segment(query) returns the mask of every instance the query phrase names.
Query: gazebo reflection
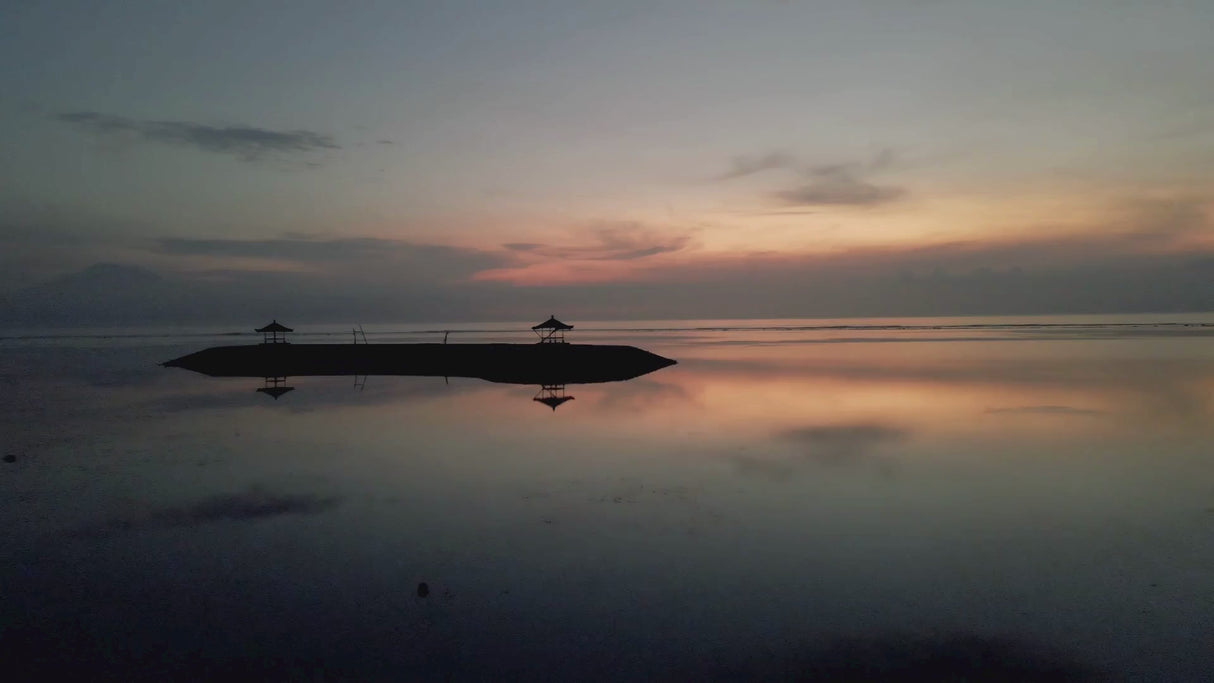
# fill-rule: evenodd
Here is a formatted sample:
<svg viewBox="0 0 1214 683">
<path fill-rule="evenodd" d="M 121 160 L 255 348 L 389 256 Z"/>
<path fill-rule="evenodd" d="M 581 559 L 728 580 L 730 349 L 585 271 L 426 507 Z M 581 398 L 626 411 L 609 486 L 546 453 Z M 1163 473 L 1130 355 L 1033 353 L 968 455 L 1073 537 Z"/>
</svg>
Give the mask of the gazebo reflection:
<svg viewBox="0 0 1214 683">
<path fill-rule="evenodd" d="M 278 376 L 274 377 L 268 376 L 264 378 L 265 386 L 256 389 L 257 392 L 264 393 L 271 396 L 276 400 L 284 394 L 294 390 L 293 386 L 286 386 L 287 377 L 283 376 Z"/>
<path fill-rule="evenodd" d="M 566 384 L 544 384 L 536 395 L 533 400 L 548 406 L 554 411 L 561 405 L 566 402 L 574 399 L 574 397 L 566 395 Z"/>
</svg>

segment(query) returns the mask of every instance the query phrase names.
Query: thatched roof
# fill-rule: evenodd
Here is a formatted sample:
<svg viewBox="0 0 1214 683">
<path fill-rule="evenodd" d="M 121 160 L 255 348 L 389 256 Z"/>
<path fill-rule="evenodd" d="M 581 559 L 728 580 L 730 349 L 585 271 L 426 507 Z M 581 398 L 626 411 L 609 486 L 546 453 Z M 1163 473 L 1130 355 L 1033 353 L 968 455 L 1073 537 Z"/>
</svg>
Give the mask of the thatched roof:
<svg viewBox="0 0 1214 683">
<path fill-rule="evenodd" d="M 564 323 L 556 319 L 555 319 L 554 315 L 547 320 L 532 327 L 533 330 L 545 329 L 562 330 L 568 330 L 573 329 L 573 326 Z"/>
<path fill-rule="evenodd" d="M 276 320 L 264 327 L 254 330 L 259 333 L 276 332 L 292 332 L 293 330 L 278 323 Z"/>
</svg>

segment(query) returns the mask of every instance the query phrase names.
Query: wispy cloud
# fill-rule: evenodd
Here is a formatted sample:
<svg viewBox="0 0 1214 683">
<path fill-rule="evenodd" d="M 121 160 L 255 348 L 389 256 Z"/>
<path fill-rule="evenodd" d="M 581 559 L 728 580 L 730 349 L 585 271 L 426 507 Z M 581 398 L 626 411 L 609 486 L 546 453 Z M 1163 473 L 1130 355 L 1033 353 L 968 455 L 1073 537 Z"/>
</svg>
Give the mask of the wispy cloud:
<svg viewBox="0 0 1214 683">
<path fill-rule="evenodd" d="M 810 182 L 774 193 L 775 197 L 784 203 L 791 205 L 832 205 L 873 206 L 887 203 L 897 200 L 905 194 L 905 190 L 899 187 L 878 185 L 867 181 L 857 176 L 854 171 L 844 167 L 830 167 L 812 172 Z"/>
<path fill-rule="evenodd" d="M 691 232 L 682 232 L 672 235 L 662 234 L 635 223 L 624 223 L 598 227 L 590 232 L 592 239 L 590 243 L 567 245 L 554 245 L 531 242 L 504 243 L 503 247 L 511 251 L 528 253 L 554 259 L 612 261 L 629 261 L 682 250 L 691 242 Z"/>
<path fill-rule="evenodd" d="M 398 240 L 367 237 L 349 238 L 315 239 L 302 234 L 283 238 L 255 240 L 221 239 L 167 238 L 158 241 L 159 249 L 163 253 L 187 255 L 217 255 L 258 258 L 289 259 L 311 262 L 320 261 L 343 261 L 350 258 L 379 254 L 406 249 L 420 249 L 432 251 L 456 251 L 456 248 L 436 245 L 418 245 Z"/>
<path fill-rule="evenodd" d="M 759 173 L 766 170 L 795 168 L 798 164 L 796 157 L 791 154 L 782 152 L 772 152 L 763 155 L 755 156 L 740 156 L 732 159 L 728 170 L 717 176 L 716 180 L 729 180 Z"/>
<path fill-rule="evenodd" d="M 301 153 L 340 148 L 329 135 L 305 130 L 275 130 L 243 125 L 215 126 L 194 122 L 176 121 L 140 120 L 90 111 L 58 113 L 53 119 L 69 124 L 94 135 L 109 137 L 123 137 L 148 142 L 189 147 L 209 152 L 234 155 L 244 160 L 255 160 L 269 153 Z"/>
<path fill-rule="evenodd" d="M 1124 211 L 1125 215 L 1126 234 L 1130 237 L 1153 241 L 1208 232 L 1211 224 L 1207 210 L 1208 199 L 1200 197 L 1175 197 L 1166 199 L 1146 199 L 1128 202 Z"/>
<path fill-rule="evenodd" d="M 1025 406 L 998 408 L 989 409 L 985 412 L 992 414 L 1024 414 L 1070 416 L 1082 416 L 1089 417 L 1102 415 L 1104 411 L 1057 405 L 1032 405 Z"/>
<path fill-rule="evenodd" d="M 789 206 L 874 206 L 898 200 L 906 194 L 905 188 L 871 182 L 871 176 L 889 167 L 894 162 L 894 153 L 886 148 L 867 161 L 832 164 L 812 165 L 804 163 L 789 152 L 771 152 L 763 155 L 734 157 L 726 171 L 715 177 L 720 181 L 732 180 L 776 169 L 785 169 L 793 172 L 801 178 L 802 182 L 793 187 L 774 192 L 772 196 L 782 204 Z"/>
<path fill-rule="evenodd" d="M 390 272 L 403 276 L 407 275 L 430 278 L 437 282 L 463 278 L 478 271 L 503 265 L 507 260 L 506 255 L 452 246 L 414 243 L 409 241 L 380 238 L 348 238 L 316 239 L 305 236 L 294 236 L 274 239 L 252 240 L 168 238 L 156 242 L 156 250 L 163 255 L 251 259 L 303 266 L 321 270 L 368 274 Z"/>
<path fill-rule="evenodd" d="M 70 277 L 12 291 L 0 300 L 0 322 L 88 321 L 109 324 L 130 321 L 238 320 L 271 316 L 332 320 L 401 318 L 407 320 L 528 319 L 539 309 L 579 311 L 578 318 L 806 317 L 1214 311 L 1214 245 L 1209 245 L 1210 223 L 1202 202 L 1151 198 L 1146 203 L 1130 202 L 1080 234 L 1051 234 L 1048 225 L 1031 225 L 1024 237 L 918 245 L 869 246 L 810 253 L 756 250 L 725 253 L 696 248 L 698 231 L 632 223 L 593 224 L 560 240 L 522 239 L 494 249 L 474 249 L 372 237 L 359 238 L 301 234 L 254 240 L 176 238 L 151 241 L 101 260 L 147 265 L 167 276 L 156 286 Z M 54 255 L 44 236 L 58 232 L 29 230 L 39 244 L 12 239 L 0 248 L 0 262 L 16 270 L 41 251 Z"/>
</svg>

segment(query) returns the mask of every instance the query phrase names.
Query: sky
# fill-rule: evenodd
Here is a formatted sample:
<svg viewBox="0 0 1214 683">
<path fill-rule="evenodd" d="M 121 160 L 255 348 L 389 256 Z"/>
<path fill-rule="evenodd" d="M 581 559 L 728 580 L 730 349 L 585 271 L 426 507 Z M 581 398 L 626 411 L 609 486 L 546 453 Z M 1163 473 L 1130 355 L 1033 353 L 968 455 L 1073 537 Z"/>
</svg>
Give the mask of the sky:
<svg viewBox="0 0 1214 683">
<path fill-rule="evenodd" d="M 0 323 L 115 323 L 290 316 L 294 322 L 340 320 L 540 320 L 555 310 L 568 319 L 717 317 L 954 315 L 1214 311 L 1214 240 L 1211 222 L 1214 157 L 1213 4 L 1205 1 L 783 0 L 336 2 L 14 2 L 0 10 Z"/>
</svg>

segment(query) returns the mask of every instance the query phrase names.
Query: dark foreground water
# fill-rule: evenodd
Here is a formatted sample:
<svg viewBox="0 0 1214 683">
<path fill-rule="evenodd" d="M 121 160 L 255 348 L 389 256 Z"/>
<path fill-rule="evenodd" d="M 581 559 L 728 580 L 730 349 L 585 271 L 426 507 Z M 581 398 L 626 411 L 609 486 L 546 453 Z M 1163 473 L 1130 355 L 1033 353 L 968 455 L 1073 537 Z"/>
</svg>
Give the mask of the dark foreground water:
<svg viewBox="0 0 1214 683">
<path fill-rule="evenodd" d="M 213 344 L 253 341 L 219 331 L 113 331 L 89 336 L 11 334 L 0 341 L 0 449 L 16 461 L 0 463 L 0 655 L 5 679 L 41 679 L 63 672 L 90 679 L 436 680 L 545 679 L 1077 680 L 1206 681 L 1214 665 L 1214 331 L 1214 316 L 1021 320 L 763 321 L 579 324 L 575 341 L 636 344 L 680 363 L 626 383 L 565 387 L 569 400 L 554 410 L 533 400 L 540 388 L 444 378 L 295 378 L 281 399 L 257 392 L 260 379 L 212 379 L 156 364 Z M 452 342 L 525 338 L 521 325 L 453 326 Z M 370 341 L 441 339 L 439 327 L 375 326 Z M 318 327 L 300 341 L 334 341 Z"/>
</svg>

